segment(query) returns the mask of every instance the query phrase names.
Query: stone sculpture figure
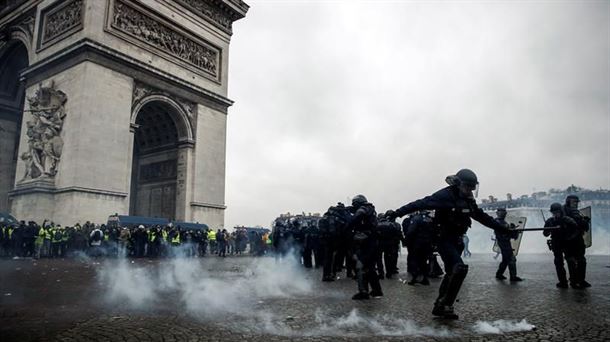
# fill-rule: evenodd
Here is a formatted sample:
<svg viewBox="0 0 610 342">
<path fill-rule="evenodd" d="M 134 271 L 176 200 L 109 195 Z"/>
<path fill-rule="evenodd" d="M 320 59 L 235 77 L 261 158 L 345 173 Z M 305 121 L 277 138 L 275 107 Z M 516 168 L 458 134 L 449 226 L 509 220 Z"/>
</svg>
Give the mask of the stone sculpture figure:
<svg viewBox="0 0 610 342">
<path fill-rule="evenodd" d="M 34 97 L 28 98 L 28 102 L 30 107 L 28 111 L 32 113 L 32 120 L 26 122 L 27 127 L 28 145 L 28 152 L 22 154 L 21 158 L 25 163 L 25 172 L 22 181 L 44 177 L 54 177 L 57 172 L 57 167 L 60 160 L 63 145 L 63 141 L 60 135 L 66 114 L 65 109 L 65 104 L 67 100 L 66 94 L 56 89 L 53 81 L 50 87 L 43 87 L 40 85 Z"/>
</svg>

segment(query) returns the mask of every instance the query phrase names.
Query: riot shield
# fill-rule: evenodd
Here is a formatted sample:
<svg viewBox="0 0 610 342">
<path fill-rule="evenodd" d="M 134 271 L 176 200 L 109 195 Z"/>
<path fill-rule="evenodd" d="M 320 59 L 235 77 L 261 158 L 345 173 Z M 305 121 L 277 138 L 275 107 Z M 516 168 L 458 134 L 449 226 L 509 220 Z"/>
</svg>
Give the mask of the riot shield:
<svg viewBox="0 0 610 342">
<path fill-rule="evenodd" d="M 516 226 L 510 229 L 521 229 L 525 228 L 527 217 L 517 217 L 507 216 L 505 220 L 509 225 L 512 224 Z M 519 232 L 517 239 L 511 239 L 511 244 L 513 251 L 514 256 L 517 256 L 520 246 L 521 240 L 524 232 Z M 496 239 L 492 248 L 493 252 L 497 253 L 501 252 Z"/>
<path fill-rule="evenodd" d="M 591 207 L 589 206 L 590 207 L 583 208 L 579 210 L 582 216 L 588 217 L 589 219 L 589 227 L 588 231 L 583 234 L 583 236 L 586 248 L 588 248 L 592 246 L 592 234 L 591 215 Z"/>
</svg>

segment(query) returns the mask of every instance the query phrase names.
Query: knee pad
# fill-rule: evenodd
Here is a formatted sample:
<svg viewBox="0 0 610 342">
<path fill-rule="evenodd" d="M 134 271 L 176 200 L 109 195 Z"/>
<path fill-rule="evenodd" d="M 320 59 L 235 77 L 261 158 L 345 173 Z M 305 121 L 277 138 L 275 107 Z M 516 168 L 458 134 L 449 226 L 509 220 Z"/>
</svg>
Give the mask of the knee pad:
<svg viewBox="0 0 610 342">
<path fill-rule="evenodd" d="M 455 274 L 457 276 L 464 277 L 467 275 L 469 266 L 465 264 L 456 264 L 453 269 L 453 274 Z"/>
</svg>

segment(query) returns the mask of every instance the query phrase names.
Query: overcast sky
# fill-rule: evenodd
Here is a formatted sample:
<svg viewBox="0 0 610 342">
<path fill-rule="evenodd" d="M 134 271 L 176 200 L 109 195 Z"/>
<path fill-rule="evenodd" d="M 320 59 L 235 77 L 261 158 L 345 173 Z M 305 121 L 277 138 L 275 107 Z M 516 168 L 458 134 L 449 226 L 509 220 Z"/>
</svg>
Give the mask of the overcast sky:
<svg viewBox="0 0 610 342">
<path fill-rule="evenodd" d="M 321 212 L 338 201 L 345 201 L 361 192 L 381 211 L 393 209 L 444 187 L 444 177 L 466 167 L 478 173 L 480 184 L 479 200 L 491 194 L 503 199 L 508 192 L 519 195 L 552 188 L 564 188 L 572 184 L 590 188 L 610 188 L 610 30 L 609 23 L 610 1 L 413 2 L 409 1 L 245 1 L 251 6 L 246 18 L 235 23 L 230 52 L 229 97 L 236 102 L 229 110 L 227 146 L 226 227 L 267 225 L 282 212 Z"/>
</svg>

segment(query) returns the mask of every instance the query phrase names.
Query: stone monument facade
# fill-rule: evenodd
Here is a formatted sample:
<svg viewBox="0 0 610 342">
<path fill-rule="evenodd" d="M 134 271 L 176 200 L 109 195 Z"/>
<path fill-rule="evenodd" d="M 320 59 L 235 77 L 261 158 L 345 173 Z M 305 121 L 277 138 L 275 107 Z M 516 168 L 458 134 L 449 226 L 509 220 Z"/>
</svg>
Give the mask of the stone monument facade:
<svg viewBox="0 0 610 342">
<path fill-rule="evenodd" d="M 65 226 L 88 220 L 100 223 L 113 213 L 170 218 L 181 221 L 204 222 L 216 228 L 224 224 L 226 128 L 228 109 L 233 102 L 227 98 L 228 58 L 233 23 L 246 15 L 249 6 L 240 0 L 0 0 L 0 211 L 9 212 L 19 219 L 42 221 L 47 218 Z"/>
</svg>

